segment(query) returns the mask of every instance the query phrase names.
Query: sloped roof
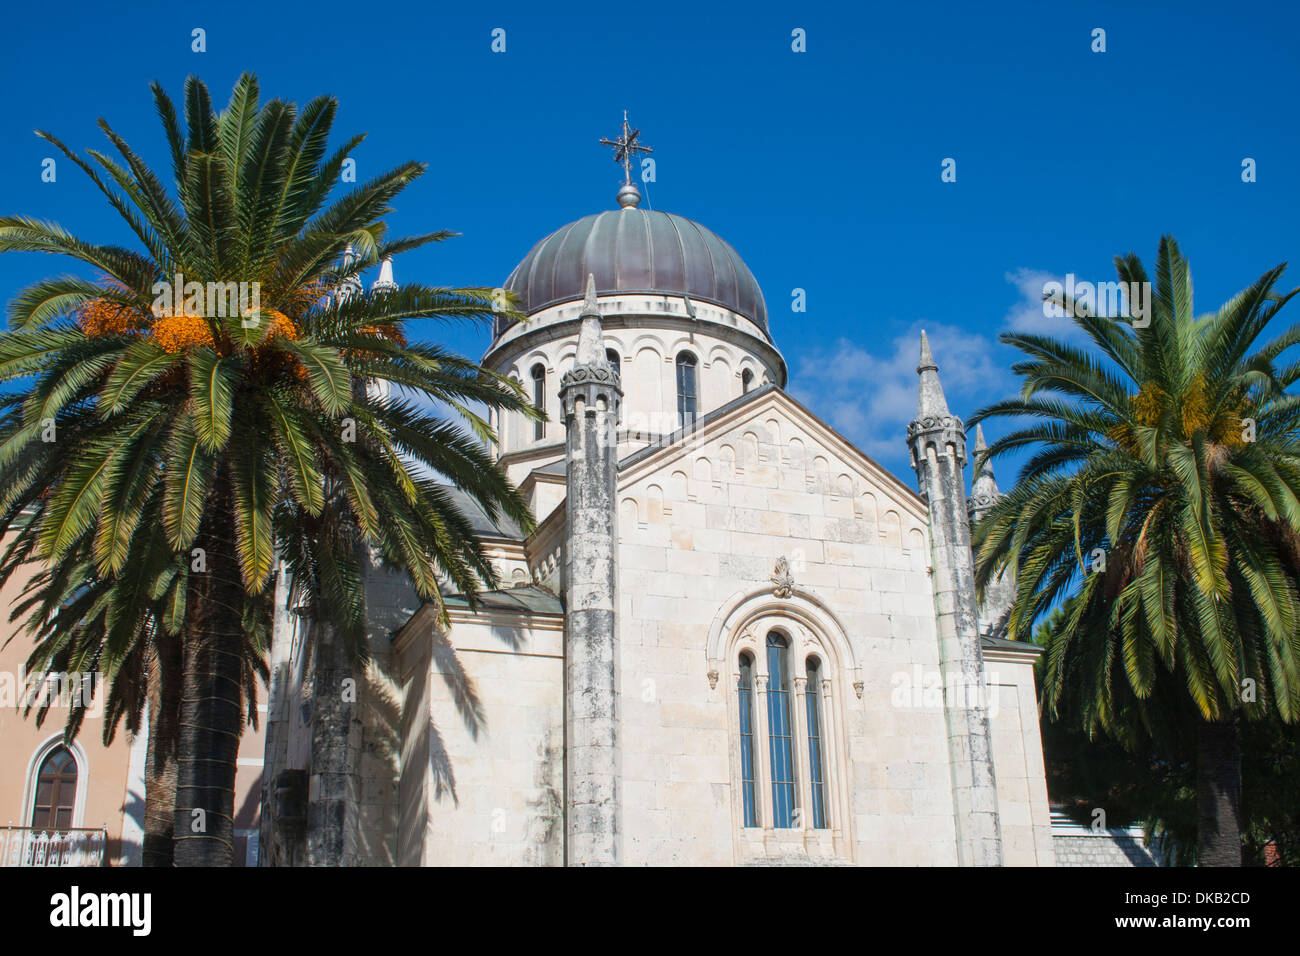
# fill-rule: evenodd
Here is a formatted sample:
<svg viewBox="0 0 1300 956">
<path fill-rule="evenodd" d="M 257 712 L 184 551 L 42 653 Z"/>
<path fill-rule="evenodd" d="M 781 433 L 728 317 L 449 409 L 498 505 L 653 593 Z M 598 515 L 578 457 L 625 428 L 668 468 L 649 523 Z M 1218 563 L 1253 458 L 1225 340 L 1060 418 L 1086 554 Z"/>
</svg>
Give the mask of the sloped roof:
<svg viewBox="0 0 1300 956">
<path fill-rule="evenodd" d="M 515 587 L 482 592 L 479 595 L 480 608 L 484 610 L 502 610 L 513 611 L 523 614 L 564 614 L 564 608 L 561 599 L 548 589 L 530 584 Z M 444 600 L 448 607 L 468 608 L 469 602 L 462 594 L 446 596 Z"/>
<path fill-rule="evenodd" d="M 494 519 L 490 517 L 473 497 L 453 486 L 444 484 L 439 486 L 450 495 L 458 508 L 470 522 L 476 534 L 481 536 L 501 538 L 514 541 L 524 541 L 524 536 L 518 525 L 505 514 L 500 514 Z"/>
</svg>

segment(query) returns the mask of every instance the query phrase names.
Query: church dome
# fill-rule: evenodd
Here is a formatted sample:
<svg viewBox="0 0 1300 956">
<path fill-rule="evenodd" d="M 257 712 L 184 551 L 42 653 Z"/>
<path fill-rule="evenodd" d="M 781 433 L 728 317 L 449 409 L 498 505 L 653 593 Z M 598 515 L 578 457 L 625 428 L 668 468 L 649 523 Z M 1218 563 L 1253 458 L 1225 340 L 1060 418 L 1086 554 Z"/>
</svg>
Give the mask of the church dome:
<svg viewBox="0 0 1300 956">
<path fill-rule="evenodd" d="M 640 209 L 620 195 L 623 208 L 589 215 L 557 230 L 536 244 L 510 275 L 504 287 L 518 296 L 521 310 L 530 316 L 552 305 L 583 299 L 588 274 L 594 275 L 598 295 L 621 293 L 681 296 L 726 308 L 752 321 L 768 335 L 766 306 L 760 287 L 746 264 L 731 246 L 707 228 L 689 219 L 669 213 Z M 493 336 L 500 336 L 509 323 L 499 319 Z"/>
</svg>

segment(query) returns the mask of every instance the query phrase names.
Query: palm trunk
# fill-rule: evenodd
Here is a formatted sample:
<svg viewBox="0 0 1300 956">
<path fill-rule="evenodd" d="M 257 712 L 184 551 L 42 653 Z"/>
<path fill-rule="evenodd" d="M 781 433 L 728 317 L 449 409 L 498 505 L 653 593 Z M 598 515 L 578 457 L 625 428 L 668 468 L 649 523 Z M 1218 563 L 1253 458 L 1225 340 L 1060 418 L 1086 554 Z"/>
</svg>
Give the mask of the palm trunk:
<svg viewBox="0 0 1300 956">
<path fill-rule="evenodd" d="M 175 818 L 175 862 L 177 866 L 230 866 L 233 862 L 234 789 L 239 741 L 243 724 L 241 683 L 243 638 L 242 627 L 243 588 L 235 555 L 233 501 L 228 479 L 218 476 L 209 505 L 209 511 L 195 546 L 202 549 L 206 568 L 190 575 L 184 646 L 177 791 Z"/>
<path fill-rule="evenodd" d="M 311 785 L 315 796 L 308 808 L 308 865 L 315 867 L 339 867 L 349 865 L 352 855 L 349 851 L 355 833 L 359 794 L 358 768 L 359 754 L 356 696 L 357 682 L 350 657 L 336 628 L 326 623 L 317 622 L 314 628 L 314 675 L 312 683 L 312 734 Z"/>
<path fill-rule="evenodd" d="M 1241 755 L 1238 723 L 1235 717 L 1227 721 L 1200 723 L 1198 727 L 1197 752 L 1198 866 L 1238 867 L 1242 866 L 1241 821 Z"/>
<path fill-rule="evenodd" d="M 149 655 L 149 735 L 145 774 L 145 802 L 142 864 L 151 867 L 171 867 L 175 861 L 173 843 L 177 779 L 177 737 L 179 718 L 181 663 L 180 639 L 174 636 L 154 635 Z"/>
</svg>

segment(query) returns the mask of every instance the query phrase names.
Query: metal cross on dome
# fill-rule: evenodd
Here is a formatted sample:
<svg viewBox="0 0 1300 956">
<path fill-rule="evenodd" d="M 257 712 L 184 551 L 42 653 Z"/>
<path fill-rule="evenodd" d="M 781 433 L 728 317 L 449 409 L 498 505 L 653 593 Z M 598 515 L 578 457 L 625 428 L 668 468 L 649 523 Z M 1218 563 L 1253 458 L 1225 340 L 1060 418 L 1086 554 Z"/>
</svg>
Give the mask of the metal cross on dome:
<svg viewBox="0 0 1300 956">
<path fill-rule="evenodd" d="M 648 154 L 653 152 L 652 148 L 638 144 L 639 129 L 630 129 L 627 117 L 627 110 L 623 110 L 622 134 L 618 139 L 612 140 L 605 138 L 600 139 L 600 145 L 615 148 L 614 160 L 622 164 L 625 174 L 625 184 L 631 184 L 631 165 L 634 155 L 639 152 Z"/>
</svg>

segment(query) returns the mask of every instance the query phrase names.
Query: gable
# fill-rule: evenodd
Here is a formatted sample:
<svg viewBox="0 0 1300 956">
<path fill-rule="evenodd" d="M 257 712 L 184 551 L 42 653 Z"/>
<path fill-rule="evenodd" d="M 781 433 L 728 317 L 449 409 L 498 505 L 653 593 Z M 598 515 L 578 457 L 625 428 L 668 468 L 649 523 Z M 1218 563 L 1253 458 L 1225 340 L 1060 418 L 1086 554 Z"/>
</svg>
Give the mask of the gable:
<svg viewBox="0 0 1300 956">
<path fill-rule="evenodd" d="M 868 536 L 889 547 L 912 550 L 928 542 L 928 510 L 923 499 L 783 391 L 772 386 L 749 394 L 701 419 L 694 429 L 681 431 L 622 460 L 618 481 L 620 508 L 629 520 L 635 507 L 638 520 L 643 523 L 652 509 L 670 514 L 673 502 L 718 501 L 723 487 L 730 488 L 726 499 L 735 507 L 767 508 L 779 501 L 782 509 L 804 510 L 810 515 L 864 522 Z"/>
</svg>

